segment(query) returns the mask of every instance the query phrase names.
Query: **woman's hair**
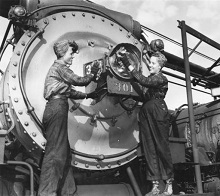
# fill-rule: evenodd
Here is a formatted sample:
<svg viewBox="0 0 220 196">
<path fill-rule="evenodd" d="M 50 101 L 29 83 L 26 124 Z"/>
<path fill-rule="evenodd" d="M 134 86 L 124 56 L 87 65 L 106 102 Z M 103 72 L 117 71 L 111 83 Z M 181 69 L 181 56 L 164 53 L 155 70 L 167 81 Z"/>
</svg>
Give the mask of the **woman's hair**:
<svg viewBox="0 0 220 196">
<path fill-rule="evenodd" d="M 78 46 L 75 41 L 71 40 L 73 41 L 65 40 L 61 40 L 63 41 L 59 41 L 54 44 L 53 48 L 56 55 L 58 59 L 64 56 L 67 51 L 69 47 L 72 47 L 73 54 L 74 53 L 78 50 Z"/>
<path fill-rule="evenodd" d="M 157 57 L 158 61 L 158 62 L 162 69 L 164 67 L 167 61 L 167 59 L 164 54 L 163 54 L 160 52 L 156 52 L 152 54 L 151 57 L 154 57 L 152 56 Z"/>
</svg>

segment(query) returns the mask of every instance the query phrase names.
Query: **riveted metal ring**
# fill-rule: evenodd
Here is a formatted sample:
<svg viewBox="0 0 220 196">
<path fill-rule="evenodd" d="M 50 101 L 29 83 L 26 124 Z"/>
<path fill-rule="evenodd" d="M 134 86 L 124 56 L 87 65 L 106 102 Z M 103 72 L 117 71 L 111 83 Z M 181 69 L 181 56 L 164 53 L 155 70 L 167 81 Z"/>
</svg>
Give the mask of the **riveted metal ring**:
<svg viewBox="0 0 220 196">
<path fill-rule="evenodd" d="M 36 122 L 34 122 L 32 118 L 28 113 L 28 111 L 21 88 L 21 87 L 17 85 L 20 84 L 19 77 L 15 77 L 20 74 L 19 71 L 19 65 L 22 59 L 25 52 L 28 48 L 31 43 L 29 43 L 33 38 L 35 35 L 36 37 L 35 32 L 29 31 L 27 31 L 21 38 L 17 44 L 15 48 L 14 53 L 11 59 L 9 67 L 9 74 L 13 77 L 9 77 L 9 88 L 13 106 L 15 111 L 18 115 L 16 116 L 18 117 L 17 121 L 21 123 L 23 125 L 24 129 L 24 134 L 28 134 L 29 135 L 31 140 L 35 140 L 35 142 L 30 142 L 31 144 L 35 146 L 30 150 L 32 151 L 40 146 L 43 148 L 44 147 L 40 144 L 44 142 L 45 142 L 45 138 L 43 137 L 41 128 L 38 127 L 40 126 L 36 126 Z M 38 134 L 32 134 L 32 130 L 36 130 L 36 133 L 40 133 Z M 43 21 L 44 25 L 41 25 L 41 27 L 45 27 L 47 23 L 45 25 L 45 20 Z M 38 23 L 42 23 L 42 20 L 41 22 Z"/>
<path fill-rule="evenodd" d="M 45 49 L 52 48 L 53 41 L 64 38 L 64 34 L 68 38 L 72 36 L 76 39 L 84 33 L 78 34 L 74 32 L 83 32 L 87 35 L 85 45 L 86 49 L 94 51 L 101 48 L 105 52 L 109 52 L 111 48 L 121 42 L 134 44 L 139 48 L 141 48 L 141 43 L 128 31 L 116 23 L 100 16 L 84 12 L 63 12 L 54 14 L 37 22 L 36 25 L 39 29 L 45 29 L 41 36 L 33 40 L 33 44 L 27 49 L 30 41 L 35 36 L 35 32 L 29 31 L 23 35 L 17 44 L 9 66 L 9 87 L 12 103 L 19 122 L 22 124 L 24 130 L 24 134 L 28 135 L 31 139 L 29 143 L 35 146 L 28 149 L 32 152 L 43 149 L 45 148 L 46 140 L 43 135 L 41 127 L 39 127 L 29 112 L 30 110 L 36 112 L 37 116 L 41 121 L 46 101 L 43 98 L 43 92 L 39 91 L 41 93 L 32 95 L 29 92 L 30 87 L 28 83 L 24 83 L 24 88 L 26 91 L 31 107 L 27 108 L 26 100 L 25 100 L 20 86 L 18 86 L 19 82 L 19 70 L 19 64 L 22 58 L 24 59 L 24 71 L 22 80 L 27 81 L 30 79 L 29 73 L 36 72 L 36 77 L 33 73 L 33 77 L 40 78 L 39 88 L 43 88 L 43 79 L 40 71 L 48 69 L 52 62 L 45 63 L 44 67 L 40 65 L 42 70 L 38 69 L 40 59 L 35 59 L 35 53 L 38 54 L 42 48 Z M 86 158 L 79 155 L 73 155 L 74 159 L 73 160 L 77 167 L 86 168 L 97 170 L 114 168 L 127 163 L 137 157 L 136 150 L 135 148 L 133 151 L 111 159 L 98 160 L 98 162 L 93 158 Z M 124 152 L 129 149 L 123 148 L 119 148 L 118 152 L 114 152 L 111 154 L 119 154 Z M 93 42 L 92 46 L 88 46 L 88 40 L 92 40 Z M 34 103 L 35 97 L 38 97 L 38 103 Z M 88 154 L 99 155 L 94 152 L 88 152 Z M 103 132 L 103 130 L 94 130 L 94 135 L 96 131 L 98 132 Z M 27 56 L 23 57 L 24 52 L 27 52 Z M 79 37 L 80 41 L 85 37 Z M 91 33 L 92 39 L 88 38 Z M 128 147 L 133 148 L 136 144 Z M 100 152 L 105 156 L 108 154 Z M 50 38 L 52 34 L 55 37 Z M 75 150 L 78 151 L 77 145 Z M 112 148 L 107 146 L 110 150 Z M 70 146 L 73 148 L 76 146 Z"/>
</svg>

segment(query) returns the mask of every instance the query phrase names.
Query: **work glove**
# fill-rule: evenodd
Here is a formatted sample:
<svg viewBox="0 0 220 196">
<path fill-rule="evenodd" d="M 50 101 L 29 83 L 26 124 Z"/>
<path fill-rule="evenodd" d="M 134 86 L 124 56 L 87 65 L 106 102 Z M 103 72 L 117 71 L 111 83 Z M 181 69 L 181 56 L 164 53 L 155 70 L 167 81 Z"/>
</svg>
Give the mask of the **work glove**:
<svg viewBox="0 0 220 196">
<path fill-rule="evenodd" d="M 92 73 L 95 77 L 96 76 L 99 70 L 99 63 L 96 61 L 95 61 L 92 66 L 91 69 L 91 75 Z"/>
<path fill-rule="evenodd" d="M 123 54 L 123 58 L 122 56 L 121 60 L 124 66 L 128 69 L 129 69 L 129 67 L 131 64 L 134 69 L 134 63 L 126 53 L 124 56 Z"/>
<path fill-rule="evenodd" d="M 86 99 L 90 98 L 93 99 L 98 98 L 98 94 L 94 91 L 92 92 L 87 94 Z"/>
</svg>

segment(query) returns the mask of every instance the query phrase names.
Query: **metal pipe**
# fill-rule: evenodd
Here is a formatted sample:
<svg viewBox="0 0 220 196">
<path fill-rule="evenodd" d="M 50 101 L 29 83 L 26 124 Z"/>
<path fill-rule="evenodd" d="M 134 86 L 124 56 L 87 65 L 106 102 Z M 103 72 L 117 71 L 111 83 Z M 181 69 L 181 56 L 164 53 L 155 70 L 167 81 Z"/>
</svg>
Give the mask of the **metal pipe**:
<svg viewBox="0 0 220 196">
<path fill-rule="evenodd" d="M 6 39 L 6 43 L 3 47 L 0 52 L 0 63 L 2 58 L 2 57 L 4 53 L 4 52 L 8 46 L 8 45 L 12 43 L 12 39 L 14 39 L 14 33 L 7 41 Z"/>
<path fill-rule="evenodd" d="M 202 43 L 202 40 L 200 40 L 197 44 L 189 54 L 188 57 L 189 57 L 195 52 L 197 47 Z"/>
<path fill-rule="evenodd" d="M 12 23 L 10 20 L 6 30 L 4 37 L 2 41 L 0 49 L 0 54 L 2 50 L 5 42 L 7 38 L 9 32 L 12 25 Z"/>
<path fill-rule="evenodd" d="M 141 29 L 142 28 L 147 31 L 164 39 L 172 43 L 177 45 L 178 46 L 182 47 L 182 44 L 168 37 L 153 30 L 145 26 L 141 25 Z M 215 62 L 216 60 L 204 54 L 197 51 L 194 51 L 195 54 L 196 52 L 196 54 L 209 60 Z M 194 49 L 188 47 L 188 50 L 191 51 Z"/>
<path fill-rule="evenodd" d="M 195 127 L 194 112 L 193 108 L 192 93 L 190 75 L 190 70 L 188 52 L 187 47 L 187 43 L 186 30 L 185 21 L 181 21 L 181 32 L 182 36 L 183 52 L 184 61 L 185 71 L 186 82 L 187 98 L 189 109 L 188 111 L 189 113 L 190 126 L 192 141 L 192 145 L 194 161 L 195 163 L 199 163 L 199 158 L 197 145 Z M 198 164 L 199 165 L 195 165 L 195 170 L 196 178 L 198 193 L 203 193 L 203 191 L 201 177 L 200 165 Z"/>
<path fill-rule="evenodd" d="M 25 162 L 19 161 L 8 161 L 5 163 L 9 164 L 18 165 L 24 165 L 28 167 L 30 171 L 30 196 L 34 196 L 34 174 L 33 169 L 31 165 Z"/>
<path fill-rule="evenodd" d="M 136 180 L 132 171 L 130 167 L 127 167 L 126 170 L 131 182 L 136 195 L 137 196 L 142 196 L 142 194 Z"/>
<path fill-rule="evenodd" d="M 192 90 L 193 90 L 207 94 L 212 95 L 212 94 L 198 89 L 192 88 Z M 186 87 L 186 86 L 175 82 L 169 81 L 168 82 L 179 86 Z M 184 80 L 185 82 L 185 79 Z"/>
</svg>

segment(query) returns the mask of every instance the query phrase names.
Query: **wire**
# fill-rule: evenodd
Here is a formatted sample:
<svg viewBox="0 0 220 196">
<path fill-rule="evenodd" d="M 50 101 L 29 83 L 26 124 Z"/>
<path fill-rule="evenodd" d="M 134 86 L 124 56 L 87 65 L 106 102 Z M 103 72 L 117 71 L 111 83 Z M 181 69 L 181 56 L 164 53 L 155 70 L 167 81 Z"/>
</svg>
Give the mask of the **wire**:
<svg viewBox="0 0 220 196">
<path fill-rule="evenodd" d="M 181 47 L 182 47 L 182 44 L 170 38 L 155 31 L 145 26 L 141 25 L 142 28 L 151 33 L 153 33 L 153 34 L 158 36 L 177 45 Z M 196 54 L 212 61 L 215 62 L 216 60 L 208 56 L 197 51 L 194 51 L 195 54 L 196 52 Z M 192 51 L 194 49 L 192 49 L 188 47 L 188 50 Z"/>
</svg>

